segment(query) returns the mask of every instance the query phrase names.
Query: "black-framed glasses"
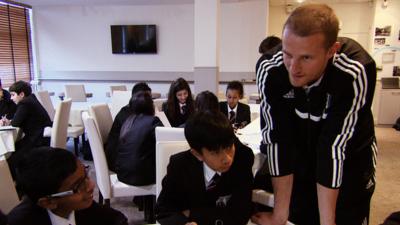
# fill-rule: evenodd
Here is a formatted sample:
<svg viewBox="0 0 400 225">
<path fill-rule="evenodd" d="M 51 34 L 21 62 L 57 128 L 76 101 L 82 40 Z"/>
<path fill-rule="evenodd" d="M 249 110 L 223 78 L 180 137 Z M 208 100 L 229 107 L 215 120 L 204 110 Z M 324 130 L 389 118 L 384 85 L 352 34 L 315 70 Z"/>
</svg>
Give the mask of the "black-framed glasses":
<svg viewBox="0 0 400 225">
<path fill-rule="evenodd" d="M 55 193 L 47 196 L 49 198 L 59 198 L 69 196 L 77 193 L 85 188 L 86 188 L 88 178 L 88 172 L 90 168 L 90 166 L 89 165 L 85 165 L 84 168 L 84 177 L 83 177 L 76 183 L 72 189 L 67 191 Z"/>
</svg>

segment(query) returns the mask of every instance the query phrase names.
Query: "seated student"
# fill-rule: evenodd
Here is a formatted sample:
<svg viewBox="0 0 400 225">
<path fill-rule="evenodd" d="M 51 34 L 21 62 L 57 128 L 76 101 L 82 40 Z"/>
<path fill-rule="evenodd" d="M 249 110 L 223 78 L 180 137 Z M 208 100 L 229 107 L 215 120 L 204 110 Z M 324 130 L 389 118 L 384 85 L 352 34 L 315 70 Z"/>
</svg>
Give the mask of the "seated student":
<svg viewBox="0 0 400 225">
<path fill-rule="evenodd" d="M 65 224 L 86 225 L 127 225 L 127 219 L 123 214 L 111 208 L 101 206 L 93 201 L 94 184 L 88 176 L 84 165 L 70 152 L 63 149 L 56 149 L 49 147 L 42 147 L 33 150 L 25 157 L 21 160 L 25 163 L 20 168 L 18 176 L 18 180 L 26 194 L 21 203 L 12 210 L 8 215 L 8 221 L 9 225 L 53 225 Z"/>
<path fill-rule="evenodd" d="M 1 78 L 0 81 L 0 125 L 1 126 L 6 124 L 6 119 L 11 120 L 13 117 L 16 110 L 16 104 L 11 100 L 9 92 L 3 89 L 2 87 Z"/>
<path fill-rule="evenodd" d="M 253 175 L 252 168 L 254 157 L 252 150 L 245 146 L 235 137 L 232 126 L 224 115 L 219 112 L 196 112 L 187 122 L 185 128 L 185 136 L 191 149 L 171 156 L 166 175 L 162 182 L 162 189 L 157 201 L 155 210 L 157 219 L 161 225 L 183 225 L 187 224 L 208 225 L 220 224 L 229 225 L 242 225 L 247 224 L 251 213 L 252 204 L 251 200 Z"/>
<path fill-rule="evenodd" d="M 122 107 L 118 113 L 115 118 L 108 136 L 107 141 L 105 145 L 105 152 L 107 160 L 108 165 L 110 170 L 115 171 L 115 162 L 117 154 L 117 148 L 119 140 L 121 128 L 126 119 L 133 113 L 128 103 L 126 106 Z M 140 82 L 133 85 L 131 97 L 132 98 L 137 95 L 140 95 L 144 93 L 148 93 L 151 97 L 151 89 L 146 82 Z"/>
<path fill-rule="evenodd" d="M 242 83 L 238 81 L 232 81 L 228 83 L 226 91 L 226 97 L 227 101 L 220 102 L 220 108 L 221 112 L 227 116 L 231 123 L 235 128 L 241 128 L 245 126 L 251 122 L 250 106 L 246 105 L 238 101 L 243 98 L 244 92 Z"/>
<path fill-rule="evenodd" d="M 190 87 L 186 80 L 182 78 L 178 78 L 177 80 L 172 83 L 169 90 L 167 102 L 163 103 L 162 108 L 168 119 L 172 127 L 179 127 L 186 122 L 189 117 L 194 111 L 194 104 Z"/>
<path fill-rule="evenodd" d="M 150 93 L 143 92 L 140 94 L 135 94 L 131 99 L 129 104 L 132 114 L 127 118 L 122 126 L 117 147 L 117 153 L 115 165 L 116 167 L 115 173 L 116 172 L 119 180 L 130 185 L 147 185 L 155 183 L 155 147 L 156 143 L 155 136 L 155 128 L 163 125 L 159 118 L 153 115 L 155 114 L 153 102 Z"/>
<path fill-rule="evenodd" d="M 6 215 L 3 214 L 1 210 L 0 211 L 0 225 L 5 225 L 9 224 L 7 223 L 7 219 Z"/>
<path fill-rule="evenodd" d="M 281 44 L 281 42 L 282 42 L 280 38 L 275 36 L 268 36 L 260 43 L 259 48 L 259 53 L 263 55 L 266 54 L 272 49 Z"/>
<path fill-rule="evenodd" d="M 195 108 L 196 112 L 204 111 L 219 112 L 220 112 L 218 99 L 216 95 L 209 91 L 203 91 L 196 96 L 195 103 Z"/>
<path fill-rule="evenodd" d="M 29 83 L 22 81 L 16 81 L 9 89 L 11 95 L 11 99 L 17 104 L 17 109 L 11 121 L 7 120 L 5 124 L 10 124 L 15 127 L 19 127 L 24 134 L 23 138 L 19 140 L 15 143 L 15 151 L 8 160 L 9 165 L 13 175 L 18 164 L 19 159 L 33 148 L 41 146 L 49 146 L 50 142 L 50 137 L 43 137 L 44 128 L 48 126 L 52 126 L 51 120 L 47 112 L 33 93 Z"/>
</svg>

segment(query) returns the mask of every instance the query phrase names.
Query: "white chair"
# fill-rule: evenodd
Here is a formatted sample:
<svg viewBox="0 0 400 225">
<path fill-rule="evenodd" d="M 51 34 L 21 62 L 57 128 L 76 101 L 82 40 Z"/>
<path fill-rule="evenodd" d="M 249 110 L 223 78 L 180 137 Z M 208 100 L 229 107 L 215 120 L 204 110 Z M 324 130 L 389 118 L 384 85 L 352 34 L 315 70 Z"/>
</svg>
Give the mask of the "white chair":
<svg viewBox="0 0 400 225">
<path fill-rule="evenodd" d="M 157 99 L 161 98 L 161 93 L 156 92 L 152 92 L 152 99 Z"/>
<path fill-rule="evenodd" d="M 165 98 L 159 98 L 157 99 L 153 99 L 154 104 L 156 112 L 157 111 L 162 111 L 162 104 L 168 100 Z"/>
<path fill-rule="evenodd" d="M 78 153 L 79 137 L 82 136 L 82 141 L 83 145 L 85 140 L 84 135 L 84 129 L 82 125 L 78 126 L 79 125 L 69 124 L 67 130 L 67 137 L 69 138 L 73 138 L 74 142 L 75 155 L 78 155 Z M 44 107 L 48 113 L 52 121 L 54 121 L 55 110 L 49 94 L 47 91 L 38 91 L 37 94 L 38 94 L 38 98 L 41 103 Z M 49 129 L 46 129 L 48 130 L 44 132 L 44 136 L 46 136 L 51 137 L 51 133 Z M 50 115 L 53 114 L 53 116 Z"/>
<path fill-rule="evenodd" d="M 112 95 L 114 91 L 127 91 L 127 87 L 124 85 L 113 85 L 115 86 L 110 86 L 111 94 Z"/>
<path fill-rule="evenodd" d="M 72 98 L 70 99 L 74 102 L 85 102 L 87 101 L 87 97 L 84 85 L 65 85 L 65 97 L 68 98 Z"/>
<path fill-rule="evenodd" d="M 67 136 L 68 124 L 68 120 L 71 107 L 71 99 L 67 99 L 61 102 L 60 102 L 58 106 L 57 107 L 53 123 L 53 125 L 51 129 L 51 136 L 50 146 L 54 148 L 60 148 L 65 149 L 66 147 Z"/>
<path fill-rule="evenodd" d="M 156 142 L 163 141 L 186 141 L 186 139 L 184 133 L 184 128 L 165 127 L 156 127 Z"/>
<path fill-rule="evenodd" d="M 250 108 L 251 116 L 251 121 L 253 121 L 258 118 L 260 117 L 260 104 L 255 104 L 249 103 L 251 104 L 248 104 Z"/>
<path fill-rule="evenodd" d="M 54 110 L 53 104 L 50 97 L 49 92 L 45 90 L 46 91 L 39 91 L 36 93 L 39 101 L 46 110 L 49 116 L 52 121 L 54 120 L 55 112 L 55 108 Z"/>
<path fill-rule="evenodd" d="M 155 116 L 156 116 L 160 119 L 164 126 L 165 127 L 171 127 L 171 125 L 168 119 L 163 111 L 159 111 L 155 110 Z"/>
<path fill-rule="evenodd" d="M 129 91 L 115 91 L 111 97 L 111 110 L 112 118 L 114 119 L 122 107 L 126 106 L 128 104 L 131 97 L 131 92 Z"/>
<path fill-rule="evenodd" d="M 100 133 L 101 139 L 103 144 L 107 142 L 108 135 L 111 129 L 113 121 L 109 106 L 107 104 L 103 103 L 102 104 L 98 104 L 92 105 L 89 107 L 89 112 L 90 114 L 93 118 L 98 129 Z"/>
<path fill-rule="evenodd" d="M 1 160 L 0 158 L 0 209 L 6 214 L 10 212 L 15 206 L 19 204 L 19 200 L 17 192 L 8 166 L 7 160 L 4 159 L 6 158 L 2 158 Z"/>
<path fill-rule="evenodd" d="M 91 147 L 96 175 L 96 182 L 99 189 L 99 203 L 103 204 L 103 197 L 106 205 L 109 206 L 110 204 L 110 199 L 116 197 L 138 196 L 155 195 L 155 185 L 139 186 L 134 186 L 126 184 L 118 180 L 116 173 L 110 173 L 106 159 L 103 146 L 100 135 L 93 118 L 89 116 L 87 112 L 83 112 L 83 120 L 85 128 L 87 132 L 88 137 Z M 146 209 L 153 209 L 153 206 L 144 206 L 146 215 Z M 153 212 L 151 210 L 150 214 L 153 219 L 154 217 Z"/>
<path fill-rule="evenodd" d="M 162 187 L 161 182 L 162 184 L 162 180 L 166 174 L 167 170 L 167 167 L 169 163 L 170 156 L 177 153 L 190 149 L 190 148 L 186 140 L 184 141 L 157 141 L 156 144 L 156 194 L 157 198 L 158 196 L 161 191 Z"/>
</svg>

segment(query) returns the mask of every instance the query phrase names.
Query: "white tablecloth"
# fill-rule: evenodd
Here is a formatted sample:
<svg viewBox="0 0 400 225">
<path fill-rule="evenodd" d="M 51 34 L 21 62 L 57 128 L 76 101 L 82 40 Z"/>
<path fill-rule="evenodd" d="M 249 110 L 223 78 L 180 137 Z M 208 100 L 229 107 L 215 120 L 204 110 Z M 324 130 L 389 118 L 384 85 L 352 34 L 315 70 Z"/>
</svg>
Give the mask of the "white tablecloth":
<svg viewBox="0 0 400 225">
<path fill-rule="evenodd" d="M 6 127 L 0 127 L 0 157 L 2 158 L 6 154 L 9 152 L 14 152 L 15 150 L 15 148 L 14 143 L 17 137 L 17 132 L 18 134 L 17 128 L 9 126 L 4 126 Z"/>
<path fill-rule="evenodd" d="M 253 151 L 255 158 L 254 157 L 253 171 L 254 176 L 258 169 L 260 169 L 263 164 L 266 157 L 263 153 L 260 152 L 260 145 L 262 138 L 261 133 L 260 122 L 260 118 L 257 118 L 245 127 L 245 128 L 237 130 L 236 135 L 242 143 L 250 147 Z"/>
</svg>

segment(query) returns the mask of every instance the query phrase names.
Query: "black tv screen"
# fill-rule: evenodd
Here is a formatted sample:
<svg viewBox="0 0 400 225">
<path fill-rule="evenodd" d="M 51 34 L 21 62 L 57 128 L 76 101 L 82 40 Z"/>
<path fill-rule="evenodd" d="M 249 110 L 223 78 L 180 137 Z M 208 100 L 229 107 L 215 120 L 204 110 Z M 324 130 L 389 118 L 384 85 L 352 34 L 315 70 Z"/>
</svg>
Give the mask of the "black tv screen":
<svg viewBox="0 0 400 225">
<path fill-rule="evenodd" d="M 127 54 L 144 53 L 153 54 L 157 53 L 156 25 L 111 25 L 112 52 L 114 54 Z"/>
</svg>

